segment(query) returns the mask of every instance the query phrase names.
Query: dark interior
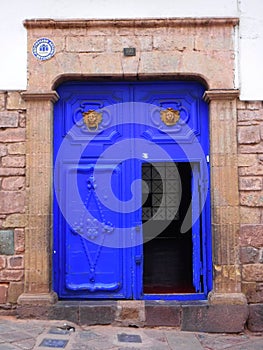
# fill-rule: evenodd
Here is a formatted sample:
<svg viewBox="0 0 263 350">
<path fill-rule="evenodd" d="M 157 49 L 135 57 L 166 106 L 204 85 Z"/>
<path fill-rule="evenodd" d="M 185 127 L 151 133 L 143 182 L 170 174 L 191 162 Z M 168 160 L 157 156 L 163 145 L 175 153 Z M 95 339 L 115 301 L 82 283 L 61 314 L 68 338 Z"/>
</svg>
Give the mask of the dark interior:
<svg viewBox="0 0 263 350">
<path fill-rule="evenodd" d="M 143 216 L 144 223 L 157 212 L 156 211 L 162 206 L 163 217 L 157 217 L 152 223 L 157 227 L 167 221 L 167 227 L 157 236 L 153 239 L 145 243 L 143 247 L 144 252 L 143 271 L 143 276 L 144 294 L 195 293 L 192 280 L 192 234 L 191 230 L 185 233 L 180 233 L 180 228 L 191 201 L 191 167 L 189 163 L 186 162 L 174 163 L 178 169 L 178 173 L 174 171 L 173 163 L 158 163 L 156 168 L 153 164 L 143 163 L 142 176 L 143 180 L 148 184 L 149 192 L 147 199 L 143 205 L 143 211 L 148 214 Z M 173 198 L 176 202 L 176 196 L 179 195 L 178 190 L 180 186 L 181 198 L 179 209 L 173 202 Z M 152 234 L 144 228 L 144 238 Z M 179 173 L 181 184 L 177 185 Z M 175 215 L 171 220 L 171 211 Z M 163 196 L 165 196 L 163 204 L 161 204 Z M 156 170 L 161 168 L 161 174 Z"/>
</svg>

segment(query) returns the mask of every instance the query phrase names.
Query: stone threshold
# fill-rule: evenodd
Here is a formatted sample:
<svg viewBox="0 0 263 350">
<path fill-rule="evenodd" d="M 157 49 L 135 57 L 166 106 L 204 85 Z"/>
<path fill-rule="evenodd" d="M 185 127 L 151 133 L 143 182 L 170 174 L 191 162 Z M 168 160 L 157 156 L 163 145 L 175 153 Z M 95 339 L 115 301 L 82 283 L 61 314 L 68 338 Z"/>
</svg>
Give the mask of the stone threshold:
<svg viewBox="0 0 263 350">
<path fill-rule="evenodd" d="M 248 318 L 248 305 L 242 305 L 224 304 L 212 305 L 205 301 L 180 302 L 178 301 L 112 301 L 59 301 L 53 305 L 18 305 L 17 310 L 17 316 L 20 318 L 28 318 L 58 320 L 64 320 L 79 325 L 111 325 L 129 327 L 150 327 L 161 326 L 174 327 L 184 331 L 222 333 L 238 333 L 243 331 Z"/>
</svg>

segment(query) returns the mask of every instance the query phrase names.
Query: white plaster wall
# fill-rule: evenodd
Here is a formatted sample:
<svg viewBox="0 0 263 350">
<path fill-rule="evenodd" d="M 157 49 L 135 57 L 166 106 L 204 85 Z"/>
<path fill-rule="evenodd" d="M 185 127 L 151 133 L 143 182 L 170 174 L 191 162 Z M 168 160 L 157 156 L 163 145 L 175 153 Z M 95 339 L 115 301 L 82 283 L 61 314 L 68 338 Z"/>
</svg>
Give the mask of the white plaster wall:
<svg viewBox="0 0 263 350">
<path fill-rule="evenodd" d="M 263 0 L 160 0 L 45 0 L 0 0 L 0 40 L 1 54 L 0 77 L 0 90 L 21 89 L 26 89 L 26 32 L 22 23 L 24 19 L 41 18 L 118 18 L 163 17 L 241 17 L 240 31 L 238 35 L 241 39 L 237 41 L 237 54 L 240 50 L 240 55 L 237 55 L 236 88 L 241 87 L 241 98 L 248 100 L 263 99 L 263 90 L 261 86 L 263 75 L 263 67 L 260 63 L 263 44 Z"/>
</svg>

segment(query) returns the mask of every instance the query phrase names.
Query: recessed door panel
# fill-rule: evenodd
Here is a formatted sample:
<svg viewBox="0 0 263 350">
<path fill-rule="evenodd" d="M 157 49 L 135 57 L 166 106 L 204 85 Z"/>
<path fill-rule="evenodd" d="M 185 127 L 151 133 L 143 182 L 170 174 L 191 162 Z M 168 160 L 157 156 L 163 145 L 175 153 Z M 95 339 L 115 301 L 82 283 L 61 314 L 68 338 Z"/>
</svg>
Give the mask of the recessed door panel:
<svg viewBox="0 0 263 350">
<path fill-rule="evenodd" d="M 61 99 L 55 104 L 54 119 L 54 250 L 54 287 L 60 298 L 83 299 L 164 299 L 204 299 L 211 287 L 210 227 L 209 222 L 208 175 L 206 157 L 209 153 L 207 106 L 202 99 L 204 89 L 201 84 L 193 82 L 131 82 L 101 83 L 73 82 L 63 84 L 57 89 Z M 176 120 L 169 120 L 169 110 Z M 175 175 L 174 164 L 179 170 Z"/>
</svg>

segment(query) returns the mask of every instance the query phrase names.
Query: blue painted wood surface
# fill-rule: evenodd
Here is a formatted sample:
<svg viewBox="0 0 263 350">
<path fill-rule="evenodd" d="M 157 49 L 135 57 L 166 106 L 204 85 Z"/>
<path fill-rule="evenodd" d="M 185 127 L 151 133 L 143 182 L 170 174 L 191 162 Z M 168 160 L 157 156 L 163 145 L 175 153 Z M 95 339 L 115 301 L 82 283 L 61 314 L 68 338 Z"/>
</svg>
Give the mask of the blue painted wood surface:
<svg viewBox="0 0 263 350">
<path fill-rule="evenodd" d="M 60 97 L 54 108 L 54 164 L 55 168 L 54 225 L 53 285 L 60 298 L 77 299 L 161 299 L 192 300 L 205 299 L 212 286 L 210 209 L 208 165 L 205 158 L 209 153 L 209 132 L 208 107 L 202 99 L 204 88 L 200 83 L 188 81 L 178 81 L 172 82 L 151 81 L 143 82 L 68 82 L 61 85 L 57 90 Z M 133 181 L 141 178 L 141 165 L 146 160 L 152 163 L 165 161 L 162 152 L 166 152 L 168 158 L 175 162 L 192 162 L 192 203 L 193 281 L 196 293 L 161 295 L 143 295 L 143 232 L 141 206 L 136 207 L 141 200 L 141 186 L 138 181 L 131 192 Z M 83 121 L 82 113 L 93 109 L 102 113 L 102 121 L 97 130 L 89 130 Z M 110 203 L 103 203 L 97 195 L 98 190 L 106 198 L 109 194 L 107 184 L 97 183 L 101 175 L 111 178 L 110 186 L 120 205 L 118 210 Z M 171 108 L 180 111 L 180 121 L 172 127 L 164 124 L 160 118 L 160 110 Z M 133 195 L 137 198 L 134 211 L 125 213 L 125 203 L 129 201 Z M 66 142 L 68 150 L 61 155 L 61 149 Z M 76 205 L 80 197 L 84 206 Z M 121 231 L 130 233 L 122 236 Z M 111 152 L 113 146 L 117 147 Z"/>
</svg>

